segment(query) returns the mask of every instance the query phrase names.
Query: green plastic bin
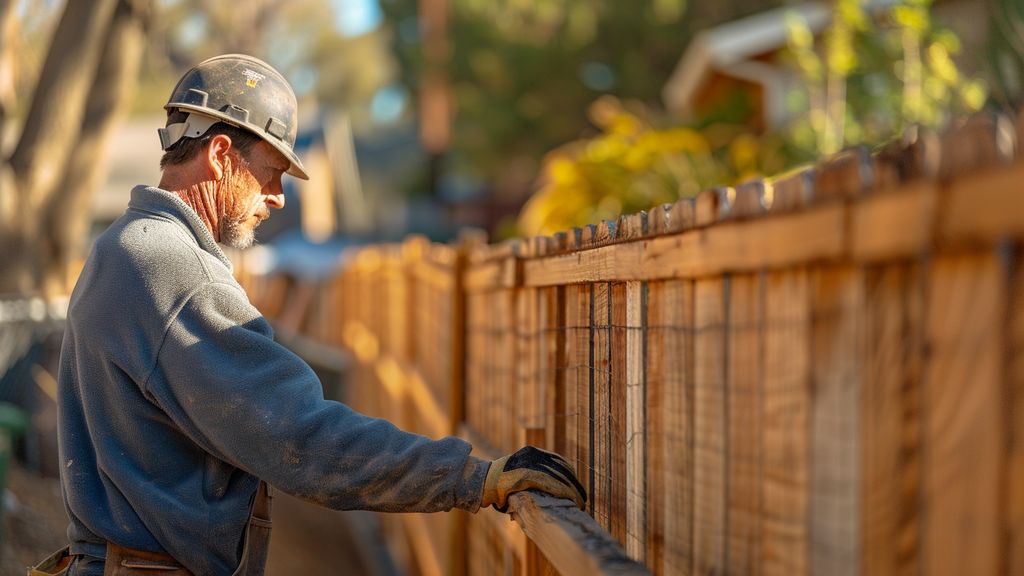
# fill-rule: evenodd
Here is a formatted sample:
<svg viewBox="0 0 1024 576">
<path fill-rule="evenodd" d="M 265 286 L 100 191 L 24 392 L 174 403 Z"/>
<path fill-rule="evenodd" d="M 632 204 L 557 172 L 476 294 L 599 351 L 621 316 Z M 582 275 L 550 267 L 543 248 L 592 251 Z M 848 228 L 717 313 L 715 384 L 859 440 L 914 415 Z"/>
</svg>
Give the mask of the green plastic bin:
<svg viewBox="0 0 1024 576">
<path fill-rule="evenodd" d="M 3 543 L 4 510 L 3 495 L 5 491 L 7 470 L 10 461 L 13 456 L 14 442 L 25 433 L 28 426 L 28 418 L 22 410 L 10 403 L 0 402 L 0 543 Z"/>
</svg>

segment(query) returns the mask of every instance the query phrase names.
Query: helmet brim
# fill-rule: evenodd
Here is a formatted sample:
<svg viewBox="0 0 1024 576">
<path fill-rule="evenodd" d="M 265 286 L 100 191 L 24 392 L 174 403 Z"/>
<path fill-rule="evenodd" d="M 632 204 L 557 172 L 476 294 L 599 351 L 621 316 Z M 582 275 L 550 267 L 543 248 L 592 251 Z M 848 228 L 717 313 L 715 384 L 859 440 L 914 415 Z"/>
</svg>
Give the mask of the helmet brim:
<svg viewBox="0 0 1024 576">
<path fill-rule="evenodd" d="M 270 135 L 250 124 L 239 122 L 230 116 L 207 108 L 185 104 L 167 104 L 164 109 L 177 109 L 212 117 L 223 123 L 248 131 L 258 136 L 277 150 L 290 162 L 290 166 L 286 173 L 302 180 L 309 180 L 309 176 L 297 155 L 284 141 Z"/>
<path fill-rule="evenodd" d="M 294 177 L 304 180 L 309 180 L 309 177 L 300 160 L 293 150 L 287 147 L 280 141 L 264 138 L 264 140 L 284 155 L 286 159 L 290 162 L 290 166 L 286 173 Z"/>
</svg>

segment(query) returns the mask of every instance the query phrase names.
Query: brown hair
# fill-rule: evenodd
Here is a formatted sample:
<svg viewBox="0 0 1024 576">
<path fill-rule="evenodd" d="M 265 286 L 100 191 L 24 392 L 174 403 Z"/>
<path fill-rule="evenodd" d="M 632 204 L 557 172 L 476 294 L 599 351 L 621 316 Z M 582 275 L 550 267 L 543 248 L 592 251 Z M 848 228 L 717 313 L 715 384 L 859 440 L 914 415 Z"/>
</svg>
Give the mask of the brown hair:
<svg viewBox="0 0 1024 576">
<path fill-rule="evenodd" d="M 226 135 L 231 139 L 232 147 L 238 149 L 243 157 L 247 157 L 250 150 L 261 138 L 250 131 L 235 127 L 222 122 L 218 122 L 210 127 L 205 134 L 196 138 L 182 138 L 165 151 L 160 161 L 161 170 L 168 166 L 180 165 L 190 161 L 206 148 L 213 137 L 220 134 Z M 184 121 L 186 114 L 180 111 L 175 111 L 169 115 L 168 124 Z"/>
</svg>

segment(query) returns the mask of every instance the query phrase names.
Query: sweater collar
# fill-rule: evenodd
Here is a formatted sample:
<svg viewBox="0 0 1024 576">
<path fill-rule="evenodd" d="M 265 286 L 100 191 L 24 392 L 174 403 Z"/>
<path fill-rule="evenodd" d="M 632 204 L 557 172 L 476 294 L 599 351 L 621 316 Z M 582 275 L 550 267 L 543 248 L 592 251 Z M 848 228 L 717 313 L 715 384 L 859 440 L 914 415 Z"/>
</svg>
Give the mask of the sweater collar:
<svg viewBox="0 0 1024 576">
<path fill-rule="evenodd" d="M 233 266 L 206 226 L 199 217 L 196 212 L 177 195 L 156 187 L 140 185 L 132 189 L 129 207 L 164 216 L 181 225 L 192 234 L 201 248 L 218 258 L 227 267 L 229 271 L 233 271 Z"/>
</svg>

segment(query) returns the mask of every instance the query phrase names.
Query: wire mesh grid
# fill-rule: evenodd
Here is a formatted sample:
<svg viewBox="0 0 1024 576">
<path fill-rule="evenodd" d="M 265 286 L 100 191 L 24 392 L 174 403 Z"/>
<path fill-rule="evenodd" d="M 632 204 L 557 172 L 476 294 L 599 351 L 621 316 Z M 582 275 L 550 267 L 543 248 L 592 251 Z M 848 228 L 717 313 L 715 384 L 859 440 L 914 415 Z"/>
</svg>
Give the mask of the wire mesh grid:
<svg viewBox="0 0 1024 576">
<path fill-rule="evenodd" d="M 984 404 L 998 410 L 999 427 L 971 425 L 993 433 L 1003 452 L 984 461 L 995 473 L 994 498 L 1017 489 L 1005 460 L 1021 454 L 1020 364 L 1022 283 L 1014 250 L 998 273 L 991 270 L 992 251 L 978 250 L 965 255 L 866 265 L 840 263 L 715 277 L 644 282 L 601 282 L 539 288 L 520 287 L 466 292 L 466 422 L 496 453 L 515 451 L 538 425 L 547 444 L 570 460 L 591 497 L 585 510 L 656 574 L 892 573 L 935 565 L 942 529 L 929 514 L 956 514 L 963 510 L 937 500 L 951 489 L 969 502 L 979 491 L 941 484 L 940 450 L 956 446 L 960 413 L 940 394 L 968 395 L 964 383 L 944 374 L 936 350 L 960 350 L 970 368 L 979 364 L 962 353 L 978 347 L 957 334 L 955 322 L 1006 335 L 978 341 L 1004 343 L 991 356 L 1006 374 Z M 420 289 L 412 329 L 442 333 L 447 312 L 420 310 L 420 302 L 438 302 L 440 293 Z M 967 307 L 976 293 L 1001 302 L 993 308 L 974 304 L 983 317 L 961 312 L 944 325 L 945 307 Z M 1012 529 L 996 556 L 1007 566 L 1013 563 L 1020 527 Z M 444 348 L 443 339 L 417 335 L 421 362 Z M 490 559 L 510 561 L 497 552 L 507 535 L 490 534 Z M 950 282 L 980 275 L 982 280 Z"/>
<path fill-rule="evenodd" d="M 877 305 L 866 300 L 864 275 L 844 269 L 820 271 L 801 268 L 782 272 L 642 283 L 628 289 L 622 282 L 560 286 L 557 298 L 537 298 L 537 308 L 547 306 L 546 321 L 528 325 L 511 321 L 515 299 L 511 292 L 471 294 L 468 316 L 469 346 L 468 421 L 497 447 L 516 449 L 514 434 L 495 435 L 521 419 L 523 387 L 554 387 L 543 408 L 561 410 L 544 416 L 562 433 L 552 445 L 572 463 L 590 495 L 586 510 L 628 549 L 631 555 L 661 573 L 706 572 L 740 573 L 825 571 L 833 574 L 856 571 L 861 550 L 861 400 L 858 389 L 867 377 L 857 364 L 867 342 L 864 315 Z M 643 311 L 628 321 L 625 309 L 632 305 Z M 544 347 L 558 346 L 555 355 Z"/>
</svg>

